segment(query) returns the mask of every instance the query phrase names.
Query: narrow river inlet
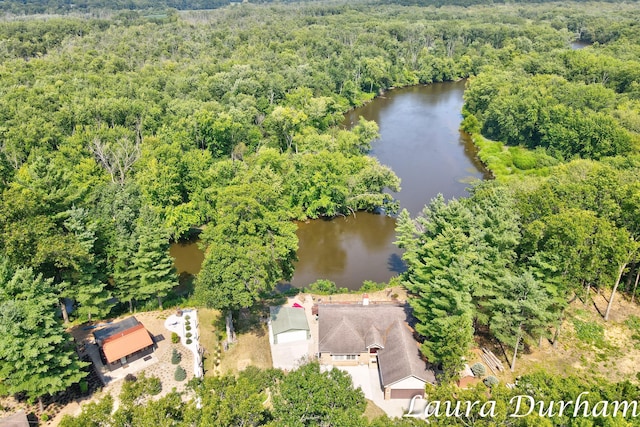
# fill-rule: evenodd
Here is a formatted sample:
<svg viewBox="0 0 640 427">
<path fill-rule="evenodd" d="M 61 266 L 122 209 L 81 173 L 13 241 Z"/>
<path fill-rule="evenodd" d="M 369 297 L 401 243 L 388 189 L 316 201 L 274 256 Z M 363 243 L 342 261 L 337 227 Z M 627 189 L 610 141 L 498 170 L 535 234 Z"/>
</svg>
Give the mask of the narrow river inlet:
<svg viewBox="0 0 640 427">
<path fill-rule="evenodd" d="M 488 178 L 489 174 L 476 157 L 476 148 L 468 137 L 459 131 L 465 82 L 442 83 L 392 90 L 368 104 L 345 115 L 344 126 L 352 126 L 361 117 L 378 122 L 381 137 L 372 143 L 372 154 L 383 164 L 390 166 L 401 179 L 401 191 L 392 195 L 414 216 L 439 192 L 447 199 L 467 196 L 466 188 L 475 180 Z M 402 253 L 395 245 L 395 218 L 385 215 L 359 212 L 354 215 L 327 220 L 321 219 L 298 223 L 299 250 L 295 273 L 291 283 L 294 287 L 304 287 L 319 279 L 330 279 L 339 287 L 358 289 L 364 280 L 386 281 L 403 270 Z M 195 275 L 199 269 L 203 257 L 195 243 L 172 245 L 171 252 L 179 272 L 185 271 Z"/>
</svg>

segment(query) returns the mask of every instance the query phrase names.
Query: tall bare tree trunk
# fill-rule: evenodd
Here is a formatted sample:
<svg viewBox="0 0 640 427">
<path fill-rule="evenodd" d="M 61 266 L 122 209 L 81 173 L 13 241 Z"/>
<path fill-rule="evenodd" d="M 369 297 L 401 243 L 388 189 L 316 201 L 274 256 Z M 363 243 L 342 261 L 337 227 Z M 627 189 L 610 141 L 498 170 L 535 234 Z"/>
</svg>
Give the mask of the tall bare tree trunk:
<svg viewBox="0 0 640 427">
<path fill-rule="evenodd" d="M 234 331 L 233 326 L 232 313 L 230 309 L 227 313 L 226 318 L 226 327 L 227 339 L 227 343 L 230 344 L 234 341 Z"/>
<path fill-rule="evenodd" d="M 517 336 L 512 359 L 510 368 L 513 373 L 515 370 L 516 359 L 520 340 L 521 340 L 521 330 L 522 326 L 520 325 Z"/>
<path fill-rule="evenodd" d="M 586 287 L 585 293 L 584 300 L 583 304 L 587 304 L 589 299 L 591 287 L 591 285 L 589 282 Z"/>
<path fill-rule="evenodd" d="M 552 343 L 553 348 L 557 348 L 558 341 L 562 325 L 564 318 L 564 310 L 563 310 L 559 319 L 558 322 L 555 333 L 553 338 Z"/>
<path fill-rule="evenodd" d="M 610 312 L 613 302 L 615 294 L 625 268 L 626 268 L 627 264 L 628 263 L 623 263 L 620 267 L 618 276 L 614 286 L 605 312 L 604 319 L 606 321 L 608 321 L 609 316 Z"/>
<path fill-rule="evenodd" d="M 69 316 L 67 311 L 65 302 L 64 298 L 60 300 L 60 307 L 64 323 L 69 323 Z"/>
<path fill-rule="evenodd" d="M 133 313 L 133 301 L 132 297 L 129 301 L 129 309 L 130 313 Z"/>
<path fill-rule="evenodd" d="M 162 310 L 163 310 L 162 297 L 159 295 L 157 295 L 158 305 L 159 303 L 159 309 Z"/>
<path fill-rule="evenodd" d="M 640 268 L 638 268 L 634 285 L 633 289 L 632 294 L 631 302 L 634 303 L 636 291 L 640 277 Z"/>
</svg>

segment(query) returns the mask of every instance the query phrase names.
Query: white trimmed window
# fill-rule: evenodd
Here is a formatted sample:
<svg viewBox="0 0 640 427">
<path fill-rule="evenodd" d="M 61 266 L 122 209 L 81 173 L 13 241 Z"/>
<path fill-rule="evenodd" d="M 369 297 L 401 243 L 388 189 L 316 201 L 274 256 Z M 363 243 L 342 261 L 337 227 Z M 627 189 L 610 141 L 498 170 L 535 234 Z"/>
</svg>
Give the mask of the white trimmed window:
<svg viewBox="0 0 640 427">
<path fill-rule="evenodd" d="M 332 360 L 335 361 L 346 361 L 355 360 L 357 359 L 357 355 L 351 354 L 347 355 L 332 355 Z"/>
</svg>

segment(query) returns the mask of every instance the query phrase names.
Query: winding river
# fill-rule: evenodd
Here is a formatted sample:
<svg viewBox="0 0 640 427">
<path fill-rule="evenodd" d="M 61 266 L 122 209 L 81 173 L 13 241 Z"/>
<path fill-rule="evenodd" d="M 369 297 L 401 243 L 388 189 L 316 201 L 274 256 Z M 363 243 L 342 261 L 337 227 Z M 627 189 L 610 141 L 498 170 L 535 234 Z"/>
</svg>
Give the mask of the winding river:
<svg viewBox="0 0 640 427">
<path fill-rule="evenodd" d="M 381 137 L 372 144 L 372 155 L 378 158 L 381 163 L 390 166 L 402 180 L 401 191 L 393 196 L 413 215 L 417 214 L 427 202 L 441 192 L 446 199 L 465 196 L 467 188 L 472 181 L 487 178 L 489 174 L 476 157 L 476 149 L 468 137 L 459 131 L 464 82 L 449 82 L 393 90 L 364 106 L 346 114 L 344 125 L 348 127 L 356 123 L 360 116 L 378 123 Z M 340 287 L 358 289 L 364 280 L 385 281 L 403 270 L 400 250 L 394 246 L 395 236 L 395 218 L 384 215 L 360 212 L 355 215 L 327 220 L 314 220 L 298 223 L 299 248 L 295 274 L 290 284 L 296 287 L 303 287 L 320 278 L 332 280 Z M 176 266 L 179 272 L 197 273 L 203 258 L 195 243 L 171 245 L 171 254 L 176 260 Z"/>
</svg>

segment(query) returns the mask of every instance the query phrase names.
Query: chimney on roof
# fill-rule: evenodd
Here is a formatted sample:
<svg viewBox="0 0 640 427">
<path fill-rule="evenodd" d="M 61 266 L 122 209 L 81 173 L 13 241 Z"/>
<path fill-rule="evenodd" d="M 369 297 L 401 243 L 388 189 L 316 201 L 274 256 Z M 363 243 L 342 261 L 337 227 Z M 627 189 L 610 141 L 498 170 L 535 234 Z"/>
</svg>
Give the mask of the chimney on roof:
<svg viewBox="0 0 640 427">
<path fill-rule="evenodd" d="M 362 305 L 364 306 L 369 305 L 369 297 L 367 293 L 363 294 Z"/>
</svg>

